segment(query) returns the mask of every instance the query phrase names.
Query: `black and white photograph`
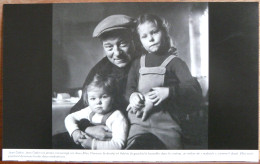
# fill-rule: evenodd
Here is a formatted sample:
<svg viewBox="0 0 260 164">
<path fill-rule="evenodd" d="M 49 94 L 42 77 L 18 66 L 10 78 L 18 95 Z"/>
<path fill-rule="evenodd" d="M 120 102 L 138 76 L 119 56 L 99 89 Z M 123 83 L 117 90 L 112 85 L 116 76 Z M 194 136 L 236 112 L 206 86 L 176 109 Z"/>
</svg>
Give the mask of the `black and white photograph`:
<svg viewBox="0 0 260 164">
<path fill-rule="evenodd" d="M 53 31 L 52 76 L 53 97 L 52 106 L 52 122 L 53 148 L 60 149 L 80 148 L 93 149 L 141 149 L 146 150 L 155 149 L 207 149 L 207 143 L 208 67 L 208 3 L 104 3 L 88 4 L 57 4 L 53 6 Z"/>
<path fill-rule="evenodd" d="M 259 135 L 259 17 L 259 4 L 255 2 L 158 2 L 88 2 L 82 3 L 8 4 L 3 5 L 3 146 L 2 151 L 3 161 L 45 161 L 68 162 L 255 162 L 259 161 L 258 139 Z"/>
</svg>

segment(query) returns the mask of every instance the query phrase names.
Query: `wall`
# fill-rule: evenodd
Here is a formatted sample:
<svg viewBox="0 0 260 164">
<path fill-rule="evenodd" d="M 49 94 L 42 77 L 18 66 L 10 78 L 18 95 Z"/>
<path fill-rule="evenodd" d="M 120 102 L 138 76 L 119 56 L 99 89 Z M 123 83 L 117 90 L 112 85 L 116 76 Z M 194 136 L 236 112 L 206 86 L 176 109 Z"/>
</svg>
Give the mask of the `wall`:
<svg viewBox="0 0 260 164">
<path fill-rule="evenodd" d="M 170 32 L 174 39 L 179 53 L 179 57 L 183 59 L 191 68 L 190 53 L 189 26 L 189 18 L 195 3 L 118 3 L 83 3 L 81 4 L 54 4 L 53 7 L 53 63 L 52 67 L 53 71 L 52 79 L 53 85 L 53 90 L 58 90 L 81 87 L 90 69 L 104 56 L 102 47 L 99 40 L 92 37 L 92 32 L 99 21 L 112 14 L 125 14 L 134 17 L 136 17 L 141 14 L 146 13 L 156 14 L 166 19 L 169 23 L 171 25 Z M 196 3 L 196 7 L 201 6 L 201 10 L 204 10 L 205 3 Z"/>
</svg>

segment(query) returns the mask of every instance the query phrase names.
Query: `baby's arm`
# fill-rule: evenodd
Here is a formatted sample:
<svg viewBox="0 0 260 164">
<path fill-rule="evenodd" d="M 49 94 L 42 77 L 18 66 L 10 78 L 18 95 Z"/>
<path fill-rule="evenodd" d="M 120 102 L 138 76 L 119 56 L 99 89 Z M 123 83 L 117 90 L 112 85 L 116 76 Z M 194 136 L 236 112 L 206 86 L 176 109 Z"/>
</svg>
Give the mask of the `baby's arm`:
<svg viewBox="0 0 260 164">
<path fill-rule="evenodd" d="M 109 141 L 101 141 L 94 139 L 92 141 L 92 149 L 106 149 L 104 150 L 113 149 L 123 149 L 125 146 L 127 138 L 128 130 L 128 124 L 127 120 L 120 111 L 116 110 L 107 120 L 106 125 L 111 129 L 112 133 L 112 139 Z"/>
<path fill-rule="evenodd" d="M 64 123 L 65 121 L 65 126 L 68 132 L 73 139 L 75 143 L 78 143 L 78 139 L 80 138 L 84 138 L 85 137 L 85 133 L 79 130 L 79 128 L 77 124 L 78 121 L 84 118 L 87 118 L 87 120 L 90 112 L 90 110 L 89 108 L 85 108 L 81 110 L 70 114 L 65 118 Z"/>
</svg>

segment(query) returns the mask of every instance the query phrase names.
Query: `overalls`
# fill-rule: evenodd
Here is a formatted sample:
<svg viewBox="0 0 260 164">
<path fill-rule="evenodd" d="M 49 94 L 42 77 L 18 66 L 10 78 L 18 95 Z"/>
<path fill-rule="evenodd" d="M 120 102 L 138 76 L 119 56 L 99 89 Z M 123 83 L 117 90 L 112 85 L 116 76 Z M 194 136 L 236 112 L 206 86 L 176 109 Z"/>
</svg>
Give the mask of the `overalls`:
<svg viewBox="0 0 260 164">
<path fill-rule="evenodd" d="M 130 127 L 128 138 L 128 144 L 130 144 L 135 138 L 139 137 L 143 134 L 147 133 L 151 133 L 157 137 L 157 138 L 163 142 L 167 149 L 182 149 L 181 138 L 181 130 L 179 126 L 175 120 L 173 120 L 167 110 L 161 109 L 159 104 L 159 108 L 153 109 L 154 112 L 144 121 L 143 121 L 134 114 L 128 111 L 128 117 L 130 121 L 131 126 Z M 145 67 L 145 55 L 142 55 L 140 61 L 139 79 L 138 86 L 138 91 L 144 94 L 148 93 L 153 87 L 164 87 L 164 80 L 166 71 L 166 67 L 175 56 L 171 54 L 160 66 L 156 67 Z"/>
<path fill-rule="evenodd" d="M 111 114 L 113 114 L 114 111 L 108 113 L 103 116 L 101 122 L 99 123 L 93 122 L 92 119 L 93 117 L 96 113 L 92 111 L 89 116 L 89 119 L 90 123 L 94 124 L 95 125 L 106 125 L 106 122 L 108 118 L 109 118 Z"/>
</svg>

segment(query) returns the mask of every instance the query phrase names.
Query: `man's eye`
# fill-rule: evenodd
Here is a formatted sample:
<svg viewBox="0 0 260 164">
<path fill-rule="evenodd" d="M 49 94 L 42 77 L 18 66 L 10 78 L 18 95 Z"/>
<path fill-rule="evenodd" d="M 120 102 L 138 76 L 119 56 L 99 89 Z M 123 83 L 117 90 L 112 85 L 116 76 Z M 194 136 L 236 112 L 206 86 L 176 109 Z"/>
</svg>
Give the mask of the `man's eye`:
<svg viewBox="0 0 260 164">
<path fill-rule="evenodd" d="M 119 44 L 121 45 L 119 46 L 123 47 L 127 46 L 127 43 L 123 42 Z"/>
<path fill-rule="evenodd" d="M 107 95 L 103 95 L 102 98 L 107 98 L 108 96 Z"/>
<path fill-rule="evenodd" d="M 112 50 L 113 46 L 105 46 L 105 49 L 109 51 Z"/>
<path fill-rule="evenodd" d="M 90 98 L 91 101 L 92 99 L 92 101 L 96 99 L 94 98 Z"/>
</svg>

